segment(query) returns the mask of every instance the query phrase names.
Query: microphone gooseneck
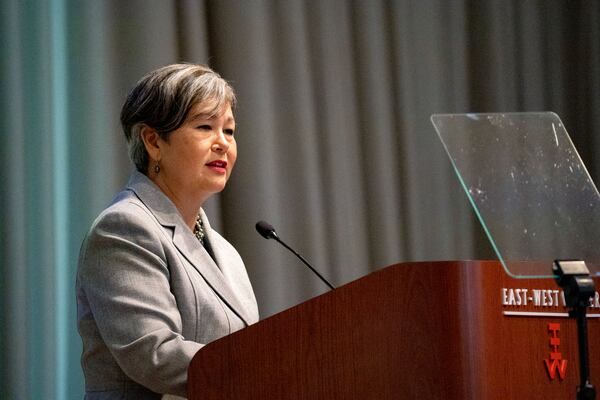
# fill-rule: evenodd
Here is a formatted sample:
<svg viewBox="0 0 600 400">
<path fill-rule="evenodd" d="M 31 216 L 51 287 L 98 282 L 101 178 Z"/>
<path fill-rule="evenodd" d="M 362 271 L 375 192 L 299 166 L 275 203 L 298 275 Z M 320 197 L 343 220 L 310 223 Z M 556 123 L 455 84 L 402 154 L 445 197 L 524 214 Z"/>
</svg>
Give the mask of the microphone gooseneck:
<svg viewBox="0 0 600 400">
<path fill-rule="evenodd" d="M 279 238 L 273 226 L 265 221 L 261 221 L 257 222 L 255 226 L 258 233 L 262 236 L 267 239 L 274 239 L 291 252 L 297 257 L 316 275 L 320 278 L 322 282 L 326 284 L 332 291 L 335 287 L 328 281 L 317 271 L 298 253 Z"/>
</svg>

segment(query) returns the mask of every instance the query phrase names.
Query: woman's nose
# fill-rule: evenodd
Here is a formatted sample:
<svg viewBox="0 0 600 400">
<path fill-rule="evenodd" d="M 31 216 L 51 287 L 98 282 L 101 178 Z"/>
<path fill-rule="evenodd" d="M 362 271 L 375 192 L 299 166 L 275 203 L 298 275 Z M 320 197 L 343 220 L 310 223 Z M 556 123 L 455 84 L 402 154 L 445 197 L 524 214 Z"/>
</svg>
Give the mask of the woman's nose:
<svg viewBox="0 0 600 400">
<path fill-rule="evenodd" d="M 229 143 L 227 140 L 225 136 L 225 134 L 221 129 L 217 134 L 212 146 L 212 150 L 216 152 L 219 152 L 226 153 L 229 147 Z"/>
</svg>

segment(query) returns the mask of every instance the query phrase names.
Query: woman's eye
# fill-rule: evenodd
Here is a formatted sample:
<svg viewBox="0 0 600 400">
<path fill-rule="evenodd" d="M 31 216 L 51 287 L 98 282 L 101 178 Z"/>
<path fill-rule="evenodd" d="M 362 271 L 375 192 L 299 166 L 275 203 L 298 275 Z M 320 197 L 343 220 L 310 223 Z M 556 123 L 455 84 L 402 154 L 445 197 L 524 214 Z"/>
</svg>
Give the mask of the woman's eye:
<svg viewBox="0 0 600 400">
<path fill-rule="evenodd" d="M 206 130 L 210 130 L 212 129 L 210 125 L 208 125 L 204 124 L 206 125 L 201 125 L 197 127 L 197 129 Z"/>
</svg>

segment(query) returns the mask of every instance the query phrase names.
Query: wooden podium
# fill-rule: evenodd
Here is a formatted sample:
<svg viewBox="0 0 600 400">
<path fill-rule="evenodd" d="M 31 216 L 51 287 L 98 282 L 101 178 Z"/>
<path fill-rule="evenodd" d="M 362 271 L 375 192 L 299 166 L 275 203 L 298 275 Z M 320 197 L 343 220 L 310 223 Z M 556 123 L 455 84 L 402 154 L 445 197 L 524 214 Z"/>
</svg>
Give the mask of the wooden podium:
<svg viewBox="0 0 600 400">
<path fill-rule="evenodd" d="M 576 323 L 566 317 L 560 290 L 553 280 L 513 279 L 506 275 L 500 263 L 492 261 L 406 263 L 390 266 L 261 321 L 256 324 L 209 344 L 196 354 L 189 368 L 188 390 L 190 399 L 257 399 L 304 399 L 308 400 L 359 399 L 574 399 L 579 380 Z M 598 388 L 600 384 L 600 310 L 597 293 L 592 308 L 588 309 L 588 324 L 591 382 Z"/>
</svg>

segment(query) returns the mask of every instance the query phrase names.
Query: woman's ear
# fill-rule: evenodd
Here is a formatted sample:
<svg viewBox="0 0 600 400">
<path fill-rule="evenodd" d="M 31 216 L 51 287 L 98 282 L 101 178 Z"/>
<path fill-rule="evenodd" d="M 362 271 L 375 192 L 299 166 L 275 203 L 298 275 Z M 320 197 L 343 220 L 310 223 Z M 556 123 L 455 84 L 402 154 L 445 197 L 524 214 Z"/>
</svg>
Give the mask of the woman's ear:
<svg viewBox="0 0 600 400">
<path fill-rule="evenodd" d="M 147 152 L 151 161 L 158 162 L 160 161 L 160 150 L 159 143 L 160 137 L 156 130 L 144 124 L 140 131 L 140 137 L 143 142 Z"/>
</svg>

